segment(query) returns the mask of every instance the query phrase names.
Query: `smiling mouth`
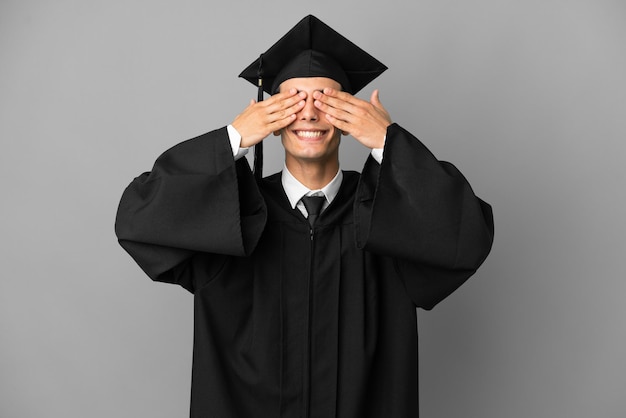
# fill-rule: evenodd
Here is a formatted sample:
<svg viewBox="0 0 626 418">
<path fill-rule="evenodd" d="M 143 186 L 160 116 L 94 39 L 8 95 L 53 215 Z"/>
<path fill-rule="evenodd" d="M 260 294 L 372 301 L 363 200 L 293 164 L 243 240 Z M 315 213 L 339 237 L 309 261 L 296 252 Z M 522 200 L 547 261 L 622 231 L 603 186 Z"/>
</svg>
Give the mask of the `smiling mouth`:
<svg viewBox="0 0 626 418">
<path fill-rule="evenodd" d="M 326 132 L 327 131 L 313 130 L 298 130 L 294 131 L 295 135 L 301 138 L 306 139 L 316 139 L 322 137 Z"/>
</svg>

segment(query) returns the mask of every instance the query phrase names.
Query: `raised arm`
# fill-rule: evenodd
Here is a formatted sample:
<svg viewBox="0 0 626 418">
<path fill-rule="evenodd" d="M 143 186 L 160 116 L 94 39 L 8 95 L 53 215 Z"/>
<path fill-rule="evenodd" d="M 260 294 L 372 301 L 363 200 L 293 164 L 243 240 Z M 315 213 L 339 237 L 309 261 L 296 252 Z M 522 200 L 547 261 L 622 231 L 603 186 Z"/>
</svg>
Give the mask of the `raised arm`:
<svg viewBox="0 0 626 418">
<path fill-rule="evenodd" d="M 396 261 L 396 267 L 405 281 L 406 288 L 416 305 L 429 309 L 447 296 L 472 275 L 485 259 L 491 248 L 494 230 L 491 207 L 475 195 L 465 177 L 450 163 L 437 161 L 430 151 L 416 138 L 396 124 L 392 124 L 388 129 L 383 161 L 380 165 L 370 158 L 364 169 L 355 202 L 355 211 L 357 226 L 357 245 L 367 250 L 383 255 L 393 257 Z"/>
<path fill-rule="evenodd" d="M 120 244 L 153 280 L 177 283 L 193 292 L 193 285 L 174 269 L 196 257 L 245 256 L 253 250 L 263 230 L 266 217 L 265 205 L 245 158 L 235 162 L 226 129 L 222 128 L 178 144 L 164 153 L 157 159 L 151 172 L 144 173 L 132 181 L 123 193 L 116 218 L 115 229 Z"/>
</svg>

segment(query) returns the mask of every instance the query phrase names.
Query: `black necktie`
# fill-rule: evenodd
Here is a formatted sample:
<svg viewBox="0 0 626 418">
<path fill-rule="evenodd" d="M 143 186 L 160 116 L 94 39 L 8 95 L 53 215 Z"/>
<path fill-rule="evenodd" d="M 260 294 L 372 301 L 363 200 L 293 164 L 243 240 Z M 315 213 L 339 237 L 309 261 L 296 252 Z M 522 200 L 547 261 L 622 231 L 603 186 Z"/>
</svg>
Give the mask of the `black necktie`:
<svg viewBox="0 0 626 418">
<path fill-rule="evenodd" d="M 325 196 L 305 196 L 301 198 L 301 199 L 307 211 L 308 215 L 308 220 L 311 227 L 313 227 L 317 218 L 320 213 L 325 200 Z"/>
</svg>

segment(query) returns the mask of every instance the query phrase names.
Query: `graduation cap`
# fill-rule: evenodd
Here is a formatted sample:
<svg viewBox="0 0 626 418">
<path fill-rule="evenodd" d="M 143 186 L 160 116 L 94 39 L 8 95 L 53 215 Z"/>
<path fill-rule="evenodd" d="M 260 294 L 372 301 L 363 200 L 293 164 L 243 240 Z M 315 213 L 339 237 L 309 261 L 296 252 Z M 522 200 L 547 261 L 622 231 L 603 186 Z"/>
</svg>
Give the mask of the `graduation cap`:
<svg viewBox="0 0 626 418">
<path fill-rule="evenodd" d="M 386 66 L 346 38 L 312 15 L 307 15 L 286 34 L 256 60 L 247 67 L 239 76 L 247 80 L 258 87 L 258 101 L 263 101 L 263 93 L 276 94 L 281 83 L 291 78 L 310 77 L 325 77 L 333 79 L 341 85 L 343 91 L 355 94 L 386 70 Z M 262 143 L 255 145 L 255 155 L 254 172 L 258 179 L 262 178 Z"/>
</svg>

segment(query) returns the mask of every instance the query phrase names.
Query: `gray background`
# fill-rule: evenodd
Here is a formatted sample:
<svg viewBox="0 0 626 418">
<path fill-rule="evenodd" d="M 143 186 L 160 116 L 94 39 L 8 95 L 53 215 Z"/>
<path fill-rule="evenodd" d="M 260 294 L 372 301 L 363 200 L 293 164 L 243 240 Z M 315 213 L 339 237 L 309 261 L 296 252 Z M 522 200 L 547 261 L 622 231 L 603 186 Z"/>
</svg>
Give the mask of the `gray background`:
<svg viewBox="0 0 626 418">
<path fill-rule="evenodd" d="M 421 138 L 439 158 L 454 162 L 469 178 L 477 194 L 494 205 L 497 238 L 493 253 L 476 276 L 431 312 L 420 312 L 421 406 L 423 418 L 623 417 L 626 412 L 626 313 L 624 193 L 626 136 L 626 6 L 622 0 L 429 1 L 317 1 L 305 7 L 294 1 L 158 1 L 0 0 L 0 266 L 0 417 L 60 417 L 184 417 L 188 413 L 192 336 L 192 296 L 180 288 L 150 282 L 116 243 L 113 228 L 116 207 L 124 187 L 139 173 L 149 170 L 156 156 L 175 143 L 229 123 L 256 92 L 236 74 L 308 12 L 318 16 L 386 63 L 391 69 L 360 95 L 367 98 L 375 87 L 395 120 Z M 367 151 L 344 138 L 343 168 L 359 170 Z M 273 136 L 268 143 L 267 173 L 280 169 L 281 153 Z"/>
</svg>

